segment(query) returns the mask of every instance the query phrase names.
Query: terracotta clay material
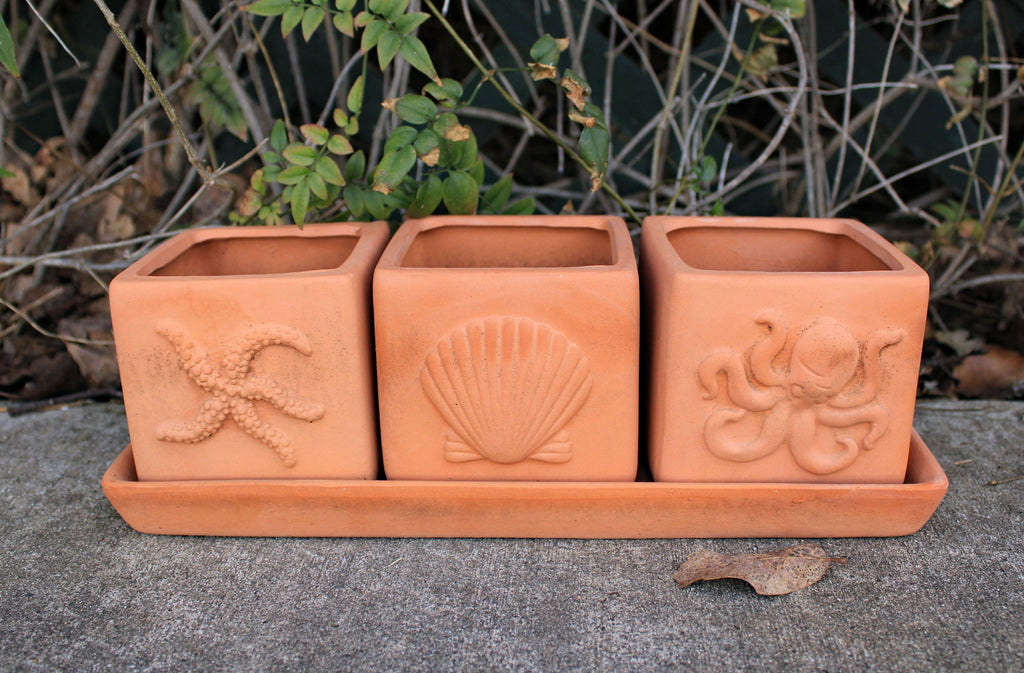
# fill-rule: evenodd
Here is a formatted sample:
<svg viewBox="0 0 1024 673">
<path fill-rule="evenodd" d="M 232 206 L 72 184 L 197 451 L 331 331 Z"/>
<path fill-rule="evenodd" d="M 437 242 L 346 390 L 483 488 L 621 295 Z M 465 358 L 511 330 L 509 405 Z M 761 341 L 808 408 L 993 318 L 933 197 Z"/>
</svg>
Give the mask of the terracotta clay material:
<svg viewBox="0 0 1024 673">
<path fill-rule="evenodd" d="M 371 271 L 389 236 L 386 223 L 307 225 L 303 228 L 222 228 L 185 231 L 126 269 L 110 285 L 110 303 L 129 428 L 139 480 L 278 478 L 373 479 L 378 466 L 370 298 Z"/>
<path fill-rule="evenodd" d="M 638 455 L 639 296 L 637 267 L 627 228 L 619 217 L 569 217 L 447 216 L 408 221 L 399 229 L 381 258 L 374 275 L 374 304 L 383 462 L 388 479 L 626 481 L 635 479 Z"/>
<path fill-rule="evenodd" d="M 113 506 L 132 527 L 143 533 L 187 535 L 280 536 L 636 538 L 721 537 L 858 537 L 908 535 L 920 529 L 938 507 L 949 485 L 944 472 L 916 433 L 910 445 L 910 460 L 904 484 L 681 484 L 645 482 L 589 483 L 276 480 L 244 481 L 138 482 L 134 472 L 131 447 L 126 448 L 103 476 L 103 489 Z"/>
<path fill-rule="evenodd" d="M 897 249 L 863 224 L 849 220 L 766 218 L 709 218 L 649 217 L 643 224 L 641 253 L 650 375 L 648 444 L 651 470 L 658 481 L 701 482 L 765 482 L 900 483 L 905 475 L 928 299 L 928 275 Z"/>
</svg>

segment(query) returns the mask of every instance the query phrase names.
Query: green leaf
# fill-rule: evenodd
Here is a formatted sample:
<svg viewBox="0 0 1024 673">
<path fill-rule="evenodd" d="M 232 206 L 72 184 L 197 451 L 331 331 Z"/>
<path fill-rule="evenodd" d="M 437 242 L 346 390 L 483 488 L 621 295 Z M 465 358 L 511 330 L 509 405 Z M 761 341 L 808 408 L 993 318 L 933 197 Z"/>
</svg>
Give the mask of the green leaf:
<svg viewBox="0 0 1024 673">
<path fill-rule="evenodd" d="M 414 30 L 425 21 L 429 18 L 429 14 L 421 12 L 414 12 L 416 13 L 405 14 L 399 17 L 394 21 L 396 30 L 402 35 L 406 35 Z"/>
<path fill-rule="evenodd" d="M 262 197 L 266 192 L 266 187 L 264 177 L 264 173 L 263 169 L 257 169 L 250 178 L 250 184 L 253 191 Z M 6 171 L 0 167 L 0 177 L 6 177 L 4 174 Z"/>
<path fill-rule="evenodd" d="M 415 195 L 409 188 L 410 181 L 414 186 L 415 184 L 410 178 L 405 181 L 394 191 L 383 196 L 383 204 L 388 208 L 392 210 L 397 209 L 406 209 L 410 206 Z"/>
<path fill-rule="evenodd" d="M 380 188 L 386 193 L 394 189 L 416 164 L 417 156 L 414 148 L 409 144 L 395 151 L 384 155 L 373 174 L 373 184 L 375 189 Z"/>
<path fill-rule="evenodd" d="M 489 211 L 496 214 L 500 212 L 507 202 L 511 195 L 513 186 L 512 175 L 507 175 L 498 181 L 488 189 L 483 198 L 484 203 Z"/>
<path fill-rule="evenodd" d="M 717 172 L 717 164 L 714 158 L 710 156 L 705 156 L 703 159 L 697 176 L 700 181 L 707 183 L 714 179 Z"/>
<path fill-rule="evenodd" d="M 354 17 L 354 25 L 357 27 L 362 28 L 368 25 L 376 19 L 371 12 L 363 11 Z"/>
<path fill-rule="evenodd" d="M 0 167 L 0 178 L 6 178 L 13 177 L 16 175 L 6 168 Z"/>
<path fill-rule="evenodd" d="M 394 23 L 405 11 L 409 4 L 409 0 L 370 0 L 368 7 L 371 12 L 385 17 Z"/>
<path fill-rule="evenodd" d="M 402 125 L 395 129 L 388 138 L 384 145 L 383 154 L 388 154 L 412 143 L 419 133 L 414 127 Z"/>
<path fill-rule="evenodd" d="M 391 32 L 387 23 L 380 19 L 373 19 L 364 30 L 361 39 L 361 51 L 367 52 L 374 47 L 379 39 L 386 31 Z"/>
<path fill-rule="evenodd" d="M 283 121 L 281 120 L 277 120 L 272 128 L 270 144 L 273 149 L 279 153 L 285 148 L 288 142 L 288 137 L 287 130 Z"/>
<path fill-rule="evenodd" d="M 291 5 L 291 0 L 260 0 L 246 6 L 245 10 L 253 14 L 261 16 L 278 16 L 284 13 Z"/>
<path fill-rule="evenodd" d="M 406 122 L 413 124 L 424 124 L 434 119 L 437 114 L 437 108 L 434 102 L 425 96 L 414 94 L 407 94 L 399 99 L 395 106 L 395 112 L 399 118 Z"/>
<path fill-rule="evenodd" d="M 531 196 L 514 202 L 502 211 L 502 215 L 529 215 L 534 213 L 536 206 L 534 199 Z"/>
<path fill-rule="evenodd" d="M 293 164 L 300 166 L 310 166 L 316 159 L 318 155 L 317 151 L 311 147 L 297 143 L 293 143 L 284 149 L 282 154 L 286 160 Z"/>
<path fill-rule="evenodd" d="M 592 127 L 584 127 L 580 134 L 579 145 L 580 155 L 587 163 L 591 179 L 591 188 L 594 192 L 599 188 L 607 169 L 607 165 L 610 148 L 610 140 L 608 131 L 600 126 L 596 125 Z"/>
<path fill-rule="evenodd" d="M 534 62 L 547 66 L 555 66 L 559 59 L 560 53 L 568 48 L 569 40 L 566 38 L 555 39 L 549 34 L 545 34 L 534 43 L 530 49 L 530 55 Z"/>
<path fill-rule="evenodd" d="M 450 214 L 459 214 L 463 215 L 474 214 L 476 210 L 479 196 L 478 185 L 469 174 L 463 171 L 457 171 L 450 174 L 444 182 L 444 189 L 443 200 Z"/>
<path fill-rule="evenodd" d="M 461 85 L 458 81 L 448 78 L 441 78 L 441 84 L 434 82 L 429 83 L 424 87 L 423 92 L 433 97 L 439 101 L 446 101 L 456 102 L 460 100 L 463 94 L 463 89 Z"/>
<path fill-rule="evenodd" d="M 364 204 L 366 209 L 372 217 L 379 220 L 386 219 L 390 213 L 390 209 L 386 207 L 382 194 L 376 191 L 369 190 L 364 192 Z"/>
<path fill-rule="evenodd" d="M 301 23 L 302 33 L 304 40 L 308 42 L 310 38 L 325 18 L 326 14 L 322 8 L 314 7 L 310 7 L 305 10 Z"/>
<path fill-rule="evenodd" d="M 419 156 L 426 155 L 438 148 L 441 142 L 441 138 L 433 131 L 429 129 L 425 129 L 420 131 L 413 142 L 414 148 Z"/>
<path fill-rule="evenodd" d="M 346 11 L 339 14 L 334 14 L 332 21 L 336 30 L 349 37 L 354 37 L 354 22 L 352 14 Z"/>
<path fill-rule="evenodd" d="M 282 36 L 286 37 L 301 21 L 304 15 L 304 8 L 300 5 L 293 5 L 286 11 L 282 17 L 281 24 L 281 28 Z"/>
<path fill-rule="evenodd" d="M 271 165 L 263 167 L 263 177 L 266 182 L 279 182 L 279 177 L 282 173 L 282 166 L 274 164 L 276 165 Z"/>
<path fill-rule="evenodd" d="M 305 181 L 313 195 L 320 199 L 326 199 L 328 196 L 326 183 L 323 178 L 315 173 L 311 173 L 307 177 Z"/>
<path fill-rule="evenodd" d="M 308 168 L 303 166 L 290 166 L 282 171 L 276 178 L 276 181 L 285 185 L 295 185 L 303 181 L 305 177 L 310 172 Z M 265 172 L 265 178 L 269 171 L 269 170 Z"/>
<path fill-rule="evenodd" d="M 347 96 L 347 109 L 354 115 L 358 115 L 361 110 L 363 100 L 364 84 L 364 79 L 361 74 L 353 84 Z"/>
<path fill-rule="evenodd" d="M 344 176 L 348 182 L 354 182 L 362 178 L 366 169 L 366 159 L 363 151 L 359 150 L 348 159 L 345 167 Z"/>
<path fill-rule="evenodd" d="M 295 186 L 291 194 L 290 207 L 293 220 L 300 227 L 304 224 L 308 209 L 310 194 L 309 188 L 304 184 L 300 184 Z"/>
<path fill-rule="evenodd" d="M 478 158 L 478 145 L 475 134 L 470 133 L 468 140 L 457 144 L 462 146 L 462 153 L 456 165 L 458 168 L 469 169 L 475 164 Z"/>
<path fill-rule="evenodd" d="M 353 152 L 353 147 L 348 139 L 340 135 L 332 135 L 327 143 L 327 149 L 330 153 L 341 156 L 349 154 Z"/>
<path fill-rule="evenodd" d="M 339 11 L 346 12 L 350 12 L 354 7 L 356 3 L 356 0 L 335 0 L 335 6 Z"/>
<path fill-rule="evenodd" d="M 383 70 L 389 65 L 398 51 L 402 38 L 393 30 L 390 27 L 382 33 L 377 42 L 377 53 L 379 66 Z"/>
<path fill-rule="evenodd" d="M 327 129 L 317 124 L 305 124 L 300 127 L 300 131 L 307 141 L 317 146 L 321 146 L 328 142 L 330 135 Z"/>
<path fill-rule="evenodd" d="M 711 216 L 721 216 L 724 212 L 724 204 L 722 199 L 717 199 L 713 204 L 708 213 Z"/>
<path fill-rule="evenodd" d="M 339 108 L 335 108 L 332 114 L 332 119 L 335 125 L 342 129 L 347 124 L 349 119 L 347 114 L 343 110 Z"/>
<path fill-rule="evenodd" d="M 482 158 L 478 157 L 475 163 L 469 168 L 468 172 L 471 178 L 476 182 L 478 186 L 482 184 L 485 174 L 485 169 Z"/>
<path fill-rule="evenodd" d="M 419 38 L 412 35 L 407 35 L 402 38 L 399 52 L 413 67 L 428 77 L 436 82 L 439 78 L 425 46 Z"/>
<path fill-rule="evenodd" d="M 805 0 L 771 0 L 770 6 L 773 11 L 783 14 L 791 18 L 798 19 L 802 18 L 805 14 L 806 10 Z"/>
<path fill-rule="evenodd" d="M 365 209 L 364 198 L 364 190 L 354 185 L 347 185 L 343 192 L 343 198 L 349 210 L 353 216 L 358 217 L 362 214 Z"/>
<path fill-rule="evenodd" d="M 345 181 L 336 163 L 329 157 L 321 157 L 316 162 L 313 167 L 316 174 L 325 181 L 330 184 L 340 186 L 345 186 Z"/>
<path fill-rule="evenodd" d="M 444 192 L 444 185 L 438 176 L 431 174 L 425 183 L 421 184 L 414 197 L 412 203 L 407 210 L 407 216 L 411 218 L 420 218 L 425 217 L 433 213 L 441 203 Z"/>
</svg>

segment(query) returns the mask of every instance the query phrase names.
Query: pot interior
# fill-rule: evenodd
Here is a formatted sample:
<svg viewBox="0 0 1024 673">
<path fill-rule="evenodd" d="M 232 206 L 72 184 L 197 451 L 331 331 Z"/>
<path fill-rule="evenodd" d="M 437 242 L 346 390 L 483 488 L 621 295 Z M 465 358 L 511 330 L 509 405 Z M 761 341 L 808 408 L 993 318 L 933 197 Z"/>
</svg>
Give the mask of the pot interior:
<svg viewBox="0 0 1024 673">
<path fill-rule="evenodd" d="M 308 237 L 286 236 L 211 239 L 188 247 L 168 263 L 152 272 L 151 276 L 217 276 L 279 274 L 332 269 L 340 267 L 346 260 L 358 242 L 358 236 L 318 236 Z"/>
<path fill-rule="evenodd" d="M 692 267 L 704 270 L 778 272 L 852 272 L 893 270 L 894 268 L 849 236 L 802 229 L 771 229 L 751 227 L 684 227 L 668 233 L 669 241 L 683 262 Z"/>
<path fill-rule="evenodd" d="M 452 225 L 425 230 L 417 234 L 402 259 L 400 266 L 410 268 L 515 268 L 538 267 L 575 267 L 614 264 L 610 233 L 605 230 L 582 227 L 506 226 L 470 226 Z"/>
</svg>

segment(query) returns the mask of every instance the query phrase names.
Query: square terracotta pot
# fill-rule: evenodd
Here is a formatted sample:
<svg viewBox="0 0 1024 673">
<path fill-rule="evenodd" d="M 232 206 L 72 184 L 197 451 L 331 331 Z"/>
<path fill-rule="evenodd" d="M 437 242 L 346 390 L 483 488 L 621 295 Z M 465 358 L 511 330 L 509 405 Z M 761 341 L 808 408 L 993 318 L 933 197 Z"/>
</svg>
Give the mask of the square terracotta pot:
<svg viewBox="0 0 1024 673">
<path fill-rule="evenodd" d="M 891 244 L 859 222 L 837 219 L 648 217 L 643 224 L 641 254 L 650 377 L 648 442 L 651 470 L 656 480 L 682 482 L 774 482 L 901 483 L 905 479 L 928 298 L 928 275 Z"/>
<path fill-rule="evenodd" d="M 636 259 L 625 223 L 620 218 L 575 216 L 487 217 L 442 216 L 408 221 L 400 228 L 382 256 L 374 275 L 374 304 L 383 462 L 387 479 L 618 481 L 635 479 L 638 456 L 639 292 Z"/>
<path fill-rule="evenodd" d="M 171 239 L 125 270 L 110 285 L 110 303 L 130 434 L 139 480 L 282 478 L 373 479 L 378 463 L 370 298 L 371 271 L 389 236 L 386 223 L 308 225 L 303 228 L 222 228 L 187 231 Z"/>
</svg>

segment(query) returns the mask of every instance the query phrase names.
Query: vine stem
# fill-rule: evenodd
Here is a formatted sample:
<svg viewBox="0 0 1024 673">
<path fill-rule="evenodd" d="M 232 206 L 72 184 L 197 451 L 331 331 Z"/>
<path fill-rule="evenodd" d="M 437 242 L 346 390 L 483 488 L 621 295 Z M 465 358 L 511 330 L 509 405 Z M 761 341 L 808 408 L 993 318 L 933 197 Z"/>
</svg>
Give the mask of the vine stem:
<svg viewBox="0 0 1024 673">
<path fill-rule="evenodd" d="M 1022 141 L 1015 156 L 1011 162 L 1001 184 L 995 192 L 984 214 L 982 225 L 982 240 L 986 240 L 997 210 L 999 204 L 1002 198 L 1007 195 L 1011 182 L 1016 179 L 1016 173 L 1019 165 L 1024 157 L 1024 141 Z"/>
<path fill-rule="evenodd" d="M 484 80 L 489 81 L 512 108 L 533 126 L 564 151 L 568 157 L 586 170 L 591 170 L 589 165 L 572 146 L 520 104 L 493 76 L 494 72 L 486 67 L 479 59 L 468 44 L 459 36 L 457 32 L 431 0 L 423 0 L 433 15 L 439 22 L 481 73 Z M 639 224 L 643 220 L 617 191 L 610 186 L 606 180 L 602 180 L 601 187 L 629 216 L 633 220 Z"/>
<path fill-rule="evenodd" d="M 183 147 L 190 163 L 199 174 L 205 183 L 210 183 L 214 181 L 214 177 L 210 170 L 204 166 L 181 124 L 175 109 L 168 99 L 151 71 L 147 66 L 117 21 L 113 13 L 103 0 L 92 0 L 96 5 L 133 60 L 156 95 L 164 109 L 166 115 L 176 132 Z"/>
</svg>

